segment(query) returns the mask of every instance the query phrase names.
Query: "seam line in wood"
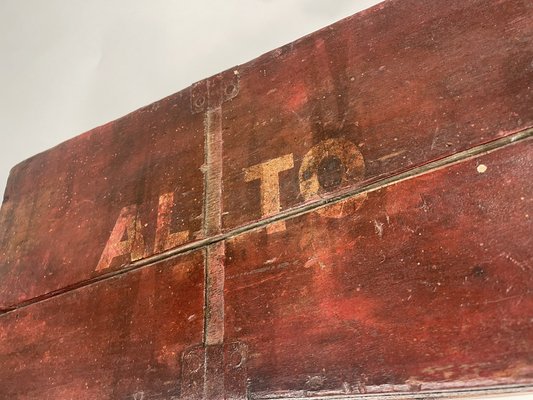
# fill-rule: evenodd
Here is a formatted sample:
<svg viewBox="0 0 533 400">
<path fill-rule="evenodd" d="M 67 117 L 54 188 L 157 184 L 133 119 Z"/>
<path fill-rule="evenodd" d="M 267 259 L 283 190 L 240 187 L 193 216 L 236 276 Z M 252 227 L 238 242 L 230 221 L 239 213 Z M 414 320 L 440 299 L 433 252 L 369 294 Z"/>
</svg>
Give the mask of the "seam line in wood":
<svg viewBox="0 0 533 400">
<path fill-rule="evenodd" d="M 0 310 L 0 315 L 18 310 L 33 304 L 38 303 L 74 290 L 94 284 L 150 265 L 177 256 L 223 241 L 249 231 L 263 228 L 271 223 L 296 217 L 311 211 L 318 210 L 331 204 L 335 204 L 354 196 L 378 190 L 400 182 L 420 176 L 464 161 L 470 158 L 491 152 L 520 141 L 528 139 L 533 136 L 533 128 L 528 127 L 498 139 L 413 168 L 396 174 L 384 179 L 371 182 L 363 186 L 327 197 L 283 211 L 276 215 L 232 230 L 199 240 L 129 264 L 119 270 L 110 272 L 96 277 L 20 303 L 16 306 Z"/>
<path fill-rule="evenodd" d="M 516 384 L 512 385 L 506 385 L 478 388 L 451 389 L 414 392 L 378 393 L 354 394 L 332 394 L 314 395 L 307 393 L 307 395 L 303 395 L 296 392 L 288 393 L 290 392 L 275 394 L 276 393 L 264 394 L 256 393 L 251 395 L 250 400 L 280 400 L 284 399 L 299 400 L 376 400 L 380 399 L 397 400 L 421 400 L 443 398 L 460 398 L 478 396 L 512 394 L 530 394 L 533 390 L 533 385 L 527 384 Z"/>
</svg>

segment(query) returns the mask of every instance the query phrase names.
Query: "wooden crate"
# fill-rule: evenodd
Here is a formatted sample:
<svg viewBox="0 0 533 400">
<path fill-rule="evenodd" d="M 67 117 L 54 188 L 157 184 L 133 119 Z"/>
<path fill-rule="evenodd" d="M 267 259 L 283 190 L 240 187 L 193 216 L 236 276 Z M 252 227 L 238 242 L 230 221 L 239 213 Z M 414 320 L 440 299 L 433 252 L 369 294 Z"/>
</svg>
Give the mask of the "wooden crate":
<svg viewBox="0 0 533 400">
<path fill-rule="evenodd" d="M 387 1 L 249 62 L 197 83 L 180 92 L 24 161 L 12 170 L 0 213 L 0 399 L 135 399 L 424 398 L 533 389 L 533 289 L 532 260 L 533 4 L 530 0 L 452 0 L 442 3 L 417 0 Z"/>
</svg>

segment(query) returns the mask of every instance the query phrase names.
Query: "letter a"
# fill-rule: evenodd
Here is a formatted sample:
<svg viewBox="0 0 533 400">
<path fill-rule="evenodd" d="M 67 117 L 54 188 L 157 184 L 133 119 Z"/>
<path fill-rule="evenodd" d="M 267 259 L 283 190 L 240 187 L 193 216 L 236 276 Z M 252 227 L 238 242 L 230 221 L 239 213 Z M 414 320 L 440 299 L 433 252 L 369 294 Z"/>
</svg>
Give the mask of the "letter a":
<svg viewBox="0 0 533 400">
<path fill-rule="evenodd" d="M 145 248 L 144 239 L 141 232 L 142 226 L 137 216 L 137 207 L 133 204 L 132 206 L 124 207 L 121 211 L 101 256 L 100 260 L 96 268 L 96 272 L 102 270 L 109 268 L 113 260 L 117 257 L 130 254 L 130 261 L 139 260 L 145 256 Z M 124 233 L 127 236 L 124 240 Z"/>
</svg>

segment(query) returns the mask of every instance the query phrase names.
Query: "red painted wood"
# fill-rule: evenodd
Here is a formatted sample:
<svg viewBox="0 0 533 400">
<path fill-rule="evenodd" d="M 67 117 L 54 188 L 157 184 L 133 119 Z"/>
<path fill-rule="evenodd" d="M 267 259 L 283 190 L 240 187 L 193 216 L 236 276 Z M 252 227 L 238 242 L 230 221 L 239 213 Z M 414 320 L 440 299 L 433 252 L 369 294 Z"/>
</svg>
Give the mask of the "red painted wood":
<svg viewBox="0 0 533 400">
<path fill-rule="evenodd" d="M 251 62 L 195 84 L 189 88 L 105 126 L 96 129 L 22 163 L 13 170 L 0 214 L 0 311 L 79 286 L 124 267 L 133 262 L 203 238 L 206 231 L 209 237 L 347 189 L 352 189 L 509 134 L 533 126 L 533 99 L 530 85 L 533 80 L 533 5 L 528 0 L 452 0 L 443 5 L 419 0 L 391 1 L 342 21 Z M 134 218 L 138 210 L 138 219 L 129 229 L 135 238 L 135 250 L 118 257 L 104 257 L 118 219 Z M 157 235 L 177 234 L 167 241 L 156 241 Z M 284 231 L 283 223 L 272 228 L 271 234 Z M 268 174 L 270 186 L 262 188 Z M 266 168 L 253 167 L 267 162 Z M 308 186 L 315 178 L 317 187 Z"/>
<path fill-rule="evenodd" d="M 287 155 L 293 158 L 293 168 L 284 167 L 279 173 L 280 209 L 286 210 L 311 200 L 301 192 L 298 174 L 318 173 L 319 187 L 317 198 L 350 187 L 356 187 L 497 138 L 519 129 L 533 126 L 533 3 L 528 0 L 487 1 L 483 0 L 457 0 L 442 2 L 413 0 L 386 2 L 368 11 L 360 13 L 239 67 L 240 93 L 222 108 L 223 122 L 223 226 L 228 229 L 261 219 L 260 179 L 246 182 L 243 169 Z M 347 166 L 331 155 L 315 156 L 316 168 L 302 167 L 302 160 L 313 147 L 332 139 L 347 140 L 357 146 L 364 160 L 364 166 L 346 171 Z"/>
<path fill-rule="evenodd" d="M 532 139 L 392 185 L 286 221 L 286 231 L 270 236 L 264 228 L 240 235 L 227 241 L 225 268 L 225 341 L 238 340 L 249 347 L 247 365 L 251 393 L 260 394 L 288 391 L 353 393 L 424 390 L 495 385 L 533 381 L 533 274 L 533 233 Z M 340 206 L 349 211 L 340 218 L 332 218 Z"/>
<path fill-rule="evenodd" d="M 496 140 L 533 127 L 533 3 L 526 0 L 451 0 L 444 5 L 420 0 L 395 0 L 384 3 L 234 69 L 225 72 L 21 163 L 12 172 L 0 213 L 0 311 L 13 310 L 0 316 L 0 398 L 232 399 L 419 391 L 525 384 L 533 387 L 532 206 L 532 169 L 531 132 Z M 362 188 L 426 164 L 477 147 L 501 145 L 520 139 L 505 147 L 319 208 L 318 201 Z M 279 219 L 271 224 L 262 219 L 274 216 Z"/>
<path fill-rule="evenodd" d="M 183 369 L 182 355 L 191 346 L 202 342 L 203 330 L 204 262 L 203 251 L 197 251 L 104 281 L 4 315 L 0 317 L 0 399 L 144 399 L 171 399 L 180 397 L 182 371 L 186 376 L 189 371 Z"/>
<path fill-rule="evenodd" d="M 18 165 L 11 173 L 0 215 L 0 309 L 77 283 L 116 269 L 130 262 L 131 257 L 116 258 L 107 268 L 96 272 L 97 265 L 122 208 L 137 205 L 146 255 L 153 254 L 159 197 L 166 193 L 174 194 L 173 206 L 170 211 L 171 231 L 190 231 L 188 241 L 202 237 L 203 175 L 200 168 L 204 161 L 203 116 L 191 114 L 188 92 L 180 92 L 161 101 L 73 139 Z"/>
</svg>

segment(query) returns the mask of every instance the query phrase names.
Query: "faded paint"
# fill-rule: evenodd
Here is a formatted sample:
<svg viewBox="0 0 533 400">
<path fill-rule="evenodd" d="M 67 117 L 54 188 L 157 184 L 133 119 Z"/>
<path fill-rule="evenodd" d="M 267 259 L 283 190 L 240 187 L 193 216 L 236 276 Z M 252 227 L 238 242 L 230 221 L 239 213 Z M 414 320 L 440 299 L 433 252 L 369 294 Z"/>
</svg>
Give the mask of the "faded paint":
<svg viewBox="0 0 533 400">
<path fill-rule="evenodd" d="M 146 251 L 144 238 L 142 234 L 142 225 L 137 214 L 137 208 L 134 204 L 122 209 L 112 231 L 108 241 L 103 251 L 95 270 L 100 271 L 109 268 L 115 258 L 120 257 L 129 256 L 129 261 L 134 261 L 145 257 Z"/>
<path fill-rule="evenodd" d="M 330 191 L 334 188 L 345 186 L 347 182 L 352 184 L 360 181 L 364 178 L 365 166 L 363 157 L 356 145 L 349 141 L 344 139 L 328 139 L 315 146 L 304 156 L 299 172 L 299 177 L 300 191 L 304 198 L 308 201 L 313 199 L 320 195 L 321 191 L 326 192 Z M 323 183 L 319 182 L 322 178 Z"/>
<path fill-rule="evenodd" d="M 172 209 L 174 205 L 174 193 L 167 193 L 160 196 L 159 201 L 159 205 L 157 219 L 156 235 L 155 242 L 154 253 L 158 253 L 180 245 L 186 242 L 189 238 L 189 231 L 184 231 L 171 233 L 172 215 Z"/>
<path fill-rule="evenodd" d="M 203 81 L 182 92 L 21 164 L 13 171 L 1 214 L 0 290 L 3 307 L 20 307 L 0 317 L 0 349 L 8 366 L 0 371 L 2 397 L 79 397 L 79 392 L 97 398 L 249 398 L 304 397 L 462 389 L 475 386 L 532 384 L 531 350 L 532 346 L 530 278 L 531 151 L 532 99 L 529 85 L 532 80 L 533 6 L 523 0 L 481 1 L 450 0 L 445 7 L 432 1 L 390 1 L 246 64 Z M 192 249 L 190 263 L 173 264 L 172 256 Z M 116 368 L 125 359 L 129 369 Z"/>
<path fill-rule="evenodd" d="M 260 180 L 260 200 L 262 215 L 264 217 L 271 216 L 277 213 L 281 210 L 280 197 L 279 173 L 294 168 L 293 159 L 293 155 L 289 154 L 249 167 L 244 170 L 244 178 L 246 182 Z M 272 233 L 285 230 L 285 223 L 282 221 L 270 227 L 269 233 Z"/>
</svg>

